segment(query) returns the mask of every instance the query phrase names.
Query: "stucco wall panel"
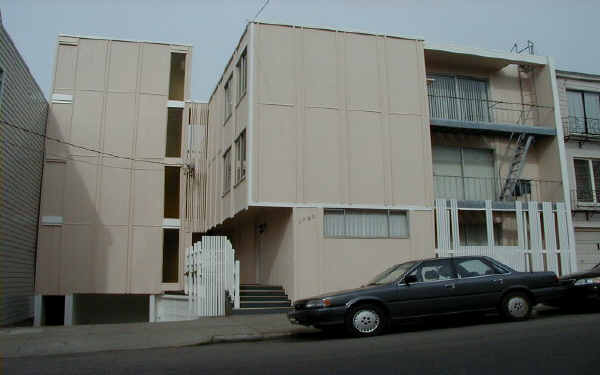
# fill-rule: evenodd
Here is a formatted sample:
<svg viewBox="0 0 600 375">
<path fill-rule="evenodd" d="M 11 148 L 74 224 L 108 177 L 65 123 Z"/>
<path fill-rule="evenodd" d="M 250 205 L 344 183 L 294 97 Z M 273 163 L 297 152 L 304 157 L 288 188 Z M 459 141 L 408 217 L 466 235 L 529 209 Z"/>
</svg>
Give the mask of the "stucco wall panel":
<svg viewBox="0 0 600 375">
<path fill-rule="evenodd" d="M 113 158 L 103 158 L 102 177 L 100 184 L 99 209 L 99 214 L 100 222 L 104 224 L 123 225 L 127 225 L 129 221 L 129 208 L 131 172 L 129 168 L 130 164 L 129 162 Z"/>
<path fill-rule="evenodd" d="M 96 197 L 97 168 L 97 158 L 85 157 L 77 157 L 66 162 L 64 197 L 65 197 L 64 220 L 65 223 L 84 223 L 91 224 L 97 219 L 96 206 L 95 207 Z"/>
<path fill-rule="evenodd" d="M 422 96 L 424 82 L 423 81 L 422 72 L 419 68 L 419 64 L 422 63 L 422 58 L 418 58 L 417 46 L 413 41 L 390 38 L 384 39 L 385 47 L 385 66 L 387 78 L 385 83 L 388 87 L 389 96 L 383 100 L 389 100 L 389 113 L 416 114 L 421 114 L 423 97 Z"/>
<path fill-rule="evenodd" d="M 135 126 L 136 116 L 136 102 L 134 94 L 116 93 L 108 93 L 106 97 L 107 104 L 106 107 L 106 118 L 104 126 L 104 140 L 103 144 L 105 152 L 111 153 L 124 156 L 131 156 L 133 144 L 133 131 Z"/>
<path fill-rule="evenodd" d="M 75 225 L 65 224 L 63 227 L 62 250 L 60 256 L 60 292 L 65 293 L 68 291 L 74 293 L 83 293 L 93 291 L 92 282 L 92 255 L 95 251 L 96 241 L 95 231 L 92 225 Z"/>
<path fill-rule="evenodd" d="M 349 121 L 348 128 L 349 137 L 348 141 L 349 155 L 349 167 L 350 175 L 349 179 L 350 199 L 352 203 L 361 203 L 384 204 L 385 199 L 384 186 L 383 181 L 385 181 L 384 170 L 383 151 L 383 145 L 384 139 L 382 133 L 382 127 L 379 114 L 370 112 L 348 112 Z"/>
<path fill-rule="evenodd" d="M 63 202 L 64 198 L 65 172 L 65 162 L 55 162 L 47 161 L 45 165 L 43 177 L 44 195 L 41 197 L 40 216 L 63 216 L 64 208 Z"/>
<path fill-rule="evenodd" d="M 319 109 L 307 109 L 306 114 L 304 148 L 304 200 L 308 202 L 334 202 L 338 200 L 341 194 L 340 190 L 341 176 L 340 172 L 342 165 L 340 158 L 340 137 L 341 127 L 337 110 Z M 316 185 L 314 181 L 321 181 Z"/>
<path fill-rule="evenodd" d="M 61 141 L 68 140 L 70 136 L 72 113 L 72 104 L 62 104 L 52 103 L 49 110 L 47 122 L 47 136 Z M 46 139 L 46 153 L 49 158 L 61 158 L 66 155 L 68 147 L 63 143 L 50 139 Z"/>
<path fill-rule="evenodd" d="M 54 88 L 57 90 L 74 90 L 75 74 L 75 69 L 77 58 L 77 46 L 69 45 L 63 45 L 59 44 L 57 52 L 57 61 L 56 66 Z"/>
<path fill-rule="evenodd" d="M 258 72 L 258 78 L 261 82 L 260 87 L 261 92 L 260 95 L 261 101 L 265 103 L 290 104 L 295 102 L 295 84 L 294 80 L 295 76 L 294 72 L 295 60 L 294 47 L 297 45 L 294 42 L 294 30 L 290 28 L 283 29 L 277 28 L 261 27 L 259 35 L 261 46 L 261 55 L 258 56 L 259 65 Z"/>
<path fill-rule="evenodd" d="M 377 38 L 370 36 L 353 34 L 347 33 L 345 39 L 345 62 L 346 66 L 345 77 L 347 92 L 348 109 L 361 110 L 380 111 L 379 82 L 379 63 L 377 57 Z"/>
<path fill-rule="evenodd" d="M 61 244 L 62 226 L 40 226 L 39 230 L 38 239 L 39 246 L 37 250 L 36 259 L 37 263 L 35 277 L 36 292 L 44 294 L 59 294 L 59 288 Z"/>
<path fill-rule="evenodd" d="M 144 294 L 160 292 L 161 288 L 160 282 L 161 278 L 162 252 L 162 228 L 158 228 L 133 226 L 133 244 L 130 263 L 129 262 L 130 286 L 130 292 Z"/>
<path fill-rule="evenodd" d="M 78 90 L 103 90 L 105 87 L 105 83 L 107 40 L 80 39 L 78 47 L 78 57 L 76 79 L 76 83 Z"/>
<path fill-rule="evenodd" d="M 110 55 L 108 89 L 112 91 L 118 91 L 131 92 L 135 91 L 138 77 L 138 65 L 139 45 L 134 43 L 112 41 L 110 45 Z"/>
<path fill-rule="evenodd" d="M 94 291 L 104 293 L 127 293 L 128 237 L 128 230 L 127 226 L 101 226 L 98 227 L 98 245 L 94 250 L 92 261 L 92 266 L 94 286 Z"/>
<path fill-rule="evenodd" d="M 136 154 L 138 157 L 151 158 L 163 158 L 165 154 L 166 140 L 167 99 L 166 96 L 150 95 L 140 95 L 139 114 L 136 147 Z"/>
<path fill-rule="evenodd" d="M 162 226 L 162 221 L 164 209 L 163 205 L 164 199 L 164 171 L 148 168 L 138 167 L 134 172 L 134 198 L 133 225 L 147 225 Z"/>
<path fill-rule="evenodd" d="M 75 104 L 73 110 L 72 128 L 70 134 L 70 142 L 74 144 L 83 146 L 94 149 L 99 149 L 100 131 L 100 125 L 102 120 L 103 104 L 104 100 L 102 94 L 97 92 L 78 92 L 75 98 Z M 70 155 L 84 155 L 93 156 L 98 155 L 94 152 L 75 147 L 70 146 Z"/>
<path fill-rule="evenodd" d="M 338 106 L 337 89 L 338 85 L 337 78 L 339 68 L 335 51 L 340 47 L 336 41 L 336 33 L 332 32 L 322 32 L 310 30 L 306 30 L 302 35 L 303 39 L 302 57 L 304 78 L 302 83 L 305 87 L 304 96 L 304 100 L 307 106 L 314 106 L 334 108 Z"/>
<path fill-rule="evenodd" d="M 156 44 L 144 44 L 142 48 L 142 62 L 141 85 L 140 89 L 142 93 L 155 94 L 168 96 L 168 90 L 170 66 L 170 51 L 169 46 Z"/>
</svg>

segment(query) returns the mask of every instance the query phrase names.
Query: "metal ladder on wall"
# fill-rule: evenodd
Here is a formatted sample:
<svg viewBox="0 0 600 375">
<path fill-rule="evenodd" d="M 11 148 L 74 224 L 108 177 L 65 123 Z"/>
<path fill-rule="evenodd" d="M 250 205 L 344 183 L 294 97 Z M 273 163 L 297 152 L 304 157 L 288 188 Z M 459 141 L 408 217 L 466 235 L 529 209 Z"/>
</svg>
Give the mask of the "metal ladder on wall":
<svg viewBox="0 0 600 375">
<path fill-rule="evenodd" d="M 520 178 L 522 170 L 524 166 L 527 154 L 530 147 L 533 142 L 535 137 L 524 133 L 520 133 L 515 137 L 515 133 L 512 133 L 505 154 L 504 160 L 506 160 L 512 149 L 513 153 L 509 167 L 508 173 L 500 192 L 498 199 L 503 200 L 507 199 L 513 195 L 517 184 Z"/>
</svg>

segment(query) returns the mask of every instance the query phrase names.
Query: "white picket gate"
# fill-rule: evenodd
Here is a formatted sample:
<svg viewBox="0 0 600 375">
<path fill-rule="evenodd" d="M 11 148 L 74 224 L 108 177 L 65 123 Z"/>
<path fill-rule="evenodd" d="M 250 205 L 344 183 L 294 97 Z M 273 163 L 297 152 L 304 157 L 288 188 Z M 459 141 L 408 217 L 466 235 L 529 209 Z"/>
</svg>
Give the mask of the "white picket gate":
<svg viewBox="0 0 600 375">
<path fill-rule="evenodd" d="M 239 308 L 240 304 L 239 287 L 239 272 L 240 268 L 239 261 L 235 261 L 235 251 L 226 236 L 203 236 L 200 241 L 186 249 L 185 262 L 185 293 L 188 297 L 188 315 L 191 319 L 195 317 L 214 316 L 225 316 L 226 298 L 231 298 L 235 308 Z"/>
<path fill-rule="evenodd" d="M 437 199 L 435 211 L 436 231 L 436 256 L 463 256 L 476 255 L 489 256 L 520 271 L 540 271 L 549 270 L 561 275 L 576 271 L 576 264 L 574 256 L 574 240 L 569 238 L 569 232 L 567 224 L 567 211 L 564 203 L 539 202 L 528 202 L 527 207 L 523 202 L 516 201 L 513 209 L 492 209 L 492 201 L 485 201 L 485 207 L 477 208 L 459 208 L 457 200 L 451 200 Z M 486 220 L 487 244 L 476 246 L 466 246 L 461 243 L 461 224 L 458 219 L 460 210 L 467 211 L 481 211 L 485 213 Z M 493 217 L 494 212 L 514 212 L 517 235 L 517 246 L 501 246 L 495 244 L 494 221 Z"/>
</svg>

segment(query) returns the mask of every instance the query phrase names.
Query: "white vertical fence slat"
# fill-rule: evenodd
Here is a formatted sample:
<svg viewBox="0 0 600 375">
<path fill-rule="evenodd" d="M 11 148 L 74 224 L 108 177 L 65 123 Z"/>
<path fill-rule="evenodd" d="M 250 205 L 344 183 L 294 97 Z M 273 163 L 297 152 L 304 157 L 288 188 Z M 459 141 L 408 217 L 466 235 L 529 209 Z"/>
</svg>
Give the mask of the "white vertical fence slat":
<svg viewBox="0 0 600 375">
<path fill-rule="evenodd" d="M 227 299 L 229 298 L 235 308 L 239 308 L 239 261 L 235 261 L 235 251 L 226 236 L 203 236 L 201 240 L 185 251 L 185 282 L 184 289 L 188 297 L 188 315 L 190 319 L 203 316 L 221 316 L 225 315 Z"/>
<path fill-rule="evenodd" d="M 555 272 L 561 275 L 567 274 L 572 271 L 571 260 L 571 254 L 574 250 L 570 244 L 567 223 L 567 214 L 564 203 L 556 203 L 556 210 L 551 202 L 543 202 L 540 209 L 538 202 L 528 202 L 527 208 L 523 208 L 522 202 L 516 201 L 514 211 L 516 216 L 517 234 L 518 242 L 517 246 L 496 246 L 494 238 L 493 217 L 493 206 L 491 201 L 485 201 L 485 208 L 468 208 L 468 210 L 484 210 L 486 219 L 487 246 L 466 246 L 460 244 L 459 211 L 457 200 L 450 200 L 448 209 L 447 200 L 437 199 L 435 203 L 437 244 L 436 252 L 437 256 L 457 256 L 466 255 L 489 256 L 520 271 L 541 271 L 546 270 Z"/>
</svg>

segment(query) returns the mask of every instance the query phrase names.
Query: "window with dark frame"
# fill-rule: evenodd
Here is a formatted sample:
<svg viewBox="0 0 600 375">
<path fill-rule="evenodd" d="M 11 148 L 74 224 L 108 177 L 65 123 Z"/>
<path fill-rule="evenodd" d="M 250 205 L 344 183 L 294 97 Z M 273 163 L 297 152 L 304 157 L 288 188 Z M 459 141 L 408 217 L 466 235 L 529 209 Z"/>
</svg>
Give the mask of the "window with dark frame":
<svg viewBox="0 0 600 375">
<path fill-rule="evenodd" d="M 600 93 L 583 91 L 567 90 L 568 108 L 568 121 L 569 131 L 572 133 L 579 134 L 600 135 Z"/>
<path fill-rule="evenodd" d="M 588 159 L 574 159 L 574 167 L 576 188 L 577 200 L 579 203 L 588 204 L 600 204 L 600 160 Z"/>
<path fill-rule="evenodd" d="M 236 158 L 236 164 L 235 183 L 236 185 L 243 180 L 246 176 L 246 130 L 243 130 L 238 137 L 235 142 Z"/>
<path fill-rule="evenodd" d="M 225 152 L 223 155 L 223 195 L 227 194 L 230 190 L 231 186 L 231 147 L 229 147 Z"/>
<path fill-rule="evenodd" d="M 335 238 L 409 238 L 409 228 L 407 211 L 399 210 L 373 209 L 345 209 L 341 208 L 337 209 L 324 209 L 324 236 Z"/>
<path fill-rule="evenodd" d="M 230 75 L 224 86 L 224 116 L 225 122 L 228 120 L 232 113 L 232 92 L 231 94 L 232 88 L 232 79 L 233 75 Z"/>
<path fill-rule="evenodd" d="M 246 93 L 247 89 L 247 54 L 246 50 L 244 50 L 236 66 L 238 74 L 238 102 L 243 98 Z"/>
</svg>

